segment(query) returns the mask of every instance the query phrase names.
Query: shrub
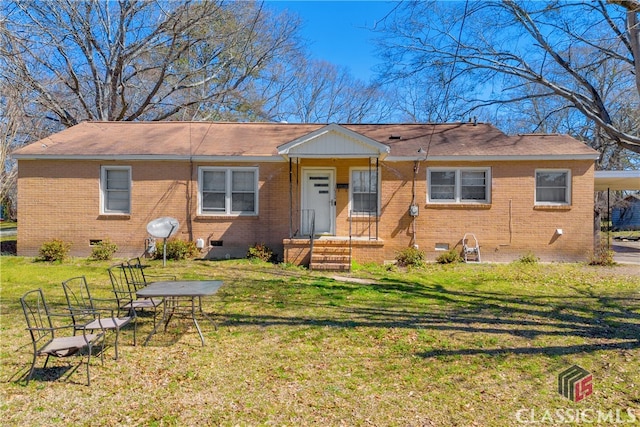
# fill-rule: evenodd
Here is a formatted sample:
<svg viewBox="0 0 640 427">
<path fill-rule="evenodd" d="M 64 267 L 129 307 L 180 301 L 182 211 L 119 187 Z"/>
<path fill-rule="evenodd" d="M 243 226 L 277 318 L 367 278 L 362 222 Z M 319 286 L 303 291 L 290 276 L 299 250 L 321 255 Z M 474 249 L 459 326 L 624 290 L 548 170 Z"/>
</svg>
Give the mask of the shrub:
<svg viewBox="0 0 640 427">
<path fill-rule="evenodd" d="M 425 265 L 425 256 L 424 252 L 418 249 L 413 247 L 409 247 L 402 250 L 398 252 L 395 258 L 397 262 L 397 265 L 402 266 L 420 267 Z"/>
<path fill-rule="evenodd" d="M 518 262 L 524 264 L 534 264 L 538 263 L 540 259 L 532 252 L 528 252 L 520 257 L 517 261 Z"/>
<path fill-rule="evenodd" d="M 44 242 L 39 251 L 40 256 L 42 260 L 51 262 L 52 261 L 60 261 L 66 258 L 71 246 L 71 244 L 58 239 L 54 239 L 48 242 Z"/>
<path fill-rule="evenodd" d="M 192 258 L 198 255 L 199 251 L 195 242 L 179 240 L 171 240 L 166 242 L 166 258 L 172 260 L 183 260 L 188 258 Z M 154 255 L 154 259 L 163 259 L 164 253 L 164 242 L 159 242 L 156 247 L 156 251 Z"/>
<path fill-rule="evenodd" d="M 614 258 L 614 251 L 601 248 L 603 249 L 598 249 L 589 262 L 589 265 L 610 266 L 616 265 Z"/>
<path fill-rule="evenodd" d="M 247 256 L 245 256 L 249 259 L 259 259 L 266 262 L 272 262 L 274 259 L 274 255 L 272 250 L 264 244 L 256 244 L 248 248 Z"/>
<path fill-rule="evenodd" d="M 459 252 L 454 249 L 451 249 L 446 252 L 443 253 L 436 258 L 436 262 L 440 264 L 448 264 L 460 262 L 462 261 L 462 257 L 460 256 Z"/>
<path fill-rule="evenodd" d="M 111 260 L 113 255 L 118 249 L 117 244 L 113 243 L 108 239 L 98 242 L 93 246 L 91 255 L 89 259 L 96 260 Z"/>
</svg>

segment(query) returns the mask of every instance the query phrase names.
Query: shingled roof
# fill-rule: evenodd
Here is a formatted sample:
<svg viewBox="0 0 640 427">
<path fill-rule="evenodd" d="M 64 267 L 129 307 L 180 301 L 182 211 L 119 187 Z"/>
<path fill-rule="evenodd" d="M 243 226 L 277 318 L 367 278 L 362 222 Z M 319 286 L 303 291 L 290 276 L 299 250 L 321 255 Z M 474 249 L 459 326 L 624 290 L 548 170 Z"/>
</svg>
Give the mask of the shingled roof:
<svg viewBox="0 0 640 427">
<path fill-rule="evenodd" d="M 15 151 L 13 155 L 16 159 L 66 158 L 102 159 L 106 158 L 131 159 L 152 157 L 162 159 L 222 157 L 283 157 L 277 152 L 279 147 L 322 129 L 327 124 L 251 123 L 192 122 L 84 122 Z M 352 124 L 332 125 L 334 129 L 344 128 L 363 137 L 389 147 L 387 158 L 391 160 L 411 159 L 426 155 L 431 160 L 454 158 L 534 158 L 595 159 L 599 154 L 581 142 L 566 135 L 544 135 L 538 134 L 509 136 L 489 124 L 454 123 L 450 124 Z"/>
</svg>

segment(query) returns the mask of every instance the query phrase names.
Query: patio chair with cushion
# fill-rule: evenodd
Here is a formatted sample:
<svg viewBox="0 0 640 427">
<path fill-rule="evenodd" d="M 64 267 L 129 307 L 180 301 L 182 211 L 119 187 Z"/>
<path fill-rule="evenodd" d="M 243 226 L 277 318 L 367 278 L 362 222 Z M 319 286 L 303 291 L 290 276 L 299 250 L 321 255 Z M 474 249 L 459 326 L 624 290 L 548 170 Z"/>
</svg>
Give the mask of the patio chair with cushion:
<svg viewBox="0 0 640 427">
<path fill-rule="evenodd" d="M 54 322 L 52 317 L 69 317 L 69 313 L 59 314 L 51 313 L 40 288 L 26 293 L 20 299 L 33 346 L 33 360 L 26 379 L 27 385 L 33 375 L 37 357 L 47 355 L 44 365 L 46 369 L 50 356 L 59 357 L 67 357 L 76 354 L 82 354 L 81 350 L 88 349 L 86 364 L 87 368 L 87 385 L 90 385 L 90 374 L 89 369 L 93 348 L 100 343 L 104 347 L 104 329 L 97 333 L 89 333 L 86 329 L 82 329 L 82 335 L 71 334 L 75 328 L 73 324 L 67 324 L 60 326 L 53 326 L 60 321 Z M 67 374 L 67 378 L 76 371 L 82 363 L 82 361 Z M 68 334 L 60 335 L 62 330 L 69 330 Z M 104 365 L 103 351 L 101 352 L 101 360 Z"/>
<path fill-rule="evenodd" d="M 85 276 L 80 276 L 63 281 L 62 284 L 73 323 L 75 332 L 87 330 L 89 331 L 100 330 L 115 330 L 116 334 L 114 346 L 115 348 L 115 355 L 114 359 L 118 360 L 118 344 L 120 329 L 133 322 L 133 344 L 136 345 L 136 328 L 137 330 L 135 311 L 132 312 L 130 316 L 117 317 L 118 310 L 97 306 L 98 304 L 117 303 L 116 299 L 103 299 L 93 298 L 90 293 Z"/>
<path fill-rule="evenodd" d="M 145 309 L 153 311 L 153 321 L 155 328 L 156 317 L 158 312 L 157 307 L 164 301 L 160 298 L 137 298 L 134 286 L 129 284 L 126 278 L 129 269 L 128 264 L 125 263 L 112 266 L 107 269 L 109 274 L 113 290 L 119 309 L 133 315 L 137 312 L 144 312 Z"/>
</svg>

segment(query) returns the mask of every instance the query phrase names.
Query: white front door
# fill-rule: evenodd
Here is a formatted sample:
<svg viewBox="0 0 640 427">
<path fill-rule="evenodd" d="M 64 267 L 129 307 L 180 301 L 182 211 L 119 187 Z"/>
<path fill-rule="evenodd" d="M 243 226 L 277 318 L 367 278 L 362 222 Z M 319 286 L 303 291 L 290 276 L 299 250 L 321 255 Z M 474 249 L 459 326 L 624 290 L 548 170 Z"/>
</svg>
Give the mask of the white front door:
<svg viewBox="0 0 640 427">
<path fill-rule="evenodd" d="M 303 235 L 310 235 L 312 226 L 311 221 L 315 216 L 315 234 L 322 234 L 335 235 L 335 171 L 330 169 L 304 169 L 303 174 L 302 201 L 301 230 Z M 313 211 L 314 216 L 310 215 Z"/>
</svg>

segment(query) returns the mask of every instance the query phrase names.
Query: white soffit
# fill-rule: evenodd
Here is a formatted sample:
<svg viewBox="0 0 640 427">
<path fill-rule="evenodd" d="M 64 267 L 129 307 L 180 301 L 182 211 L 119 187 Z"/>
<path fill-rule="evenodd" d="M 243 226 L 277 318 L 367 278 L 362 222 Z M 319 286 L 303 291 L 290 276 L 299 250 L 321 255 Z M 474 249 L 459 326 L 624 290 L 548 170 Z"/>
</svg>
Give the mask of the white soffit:
<svg viewBox="0 0 640 427">
<path fill-rule="evenodd" d="M 278 153 L 281 155 L 296 158 L 350 158 L 383 157 L 390 152 L 389 146 L 380 143 L 336 124 L 330 124 L 316 131 L 283 145 L 278 147 Z"/>
<path fill-rule="evenodd" d="M 618 191 L 628 190 L 629 191 L 635 190 L 640 191 L 640 171 L 595 171 L 595 185 L 594 187 L 595 191 L 605 191 L 609 190 Z"/>
</svg>

